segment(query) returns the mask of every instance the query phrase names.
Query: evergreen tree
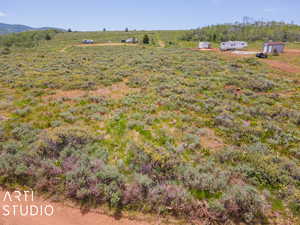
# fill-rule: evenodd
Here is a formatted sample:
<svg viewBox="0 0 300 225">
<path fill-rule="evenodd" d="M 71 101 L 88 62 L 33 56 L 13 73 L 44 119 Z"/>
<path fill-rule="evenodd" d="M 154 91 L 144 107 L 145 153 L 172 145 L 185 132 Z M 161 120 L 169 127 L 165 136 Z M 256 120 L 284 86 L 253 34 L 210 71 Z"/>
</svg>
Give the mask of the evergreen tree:
<svg viewBox="0 0 300 225">
<path fill-rule="evenodd" d="M 52 38 L 48 32 L 45 37 L 45 40 L 51 40 Z"/>
<path fill-rule="evenodd" d="M 146 33 L 143 38 L 143 44 L 149 44 L 150 42 L 150 41 L 149 37 Z"/>
</svg>

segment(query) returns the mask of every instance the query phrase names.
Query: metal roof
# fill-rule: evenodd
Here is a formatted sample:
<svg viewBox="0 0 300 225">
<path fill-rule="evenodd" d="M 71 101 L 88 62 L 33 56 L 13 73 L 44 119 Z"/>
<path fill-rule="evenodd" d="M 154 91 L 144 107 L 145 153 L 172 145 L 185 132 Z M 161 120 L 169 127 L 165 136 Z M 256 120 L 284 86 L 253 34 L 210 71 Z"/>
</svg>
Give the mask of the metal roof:
<svg viewBox="0 0 300 225">
<path fill-rule="evenodd" d="M 285 43 L 281 42 L 269 42 L 265 43 L 265 45 L 285 45 Z"/>
</svg>

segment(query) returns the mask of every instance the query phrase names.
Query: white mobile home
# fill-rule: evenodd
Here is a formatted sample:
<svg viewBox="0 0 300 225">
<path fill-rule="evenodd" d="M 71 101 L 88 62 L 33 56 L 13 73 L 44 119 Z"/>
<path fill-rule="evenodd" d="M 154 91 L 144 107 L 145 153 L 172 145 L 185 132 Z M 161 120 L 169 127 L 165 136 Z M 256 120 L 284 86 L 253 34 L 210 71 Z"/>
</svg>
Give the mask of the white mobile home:
<svg viewBox="0 0 300 225">
<path fill-rule="evenodd" d="M 211 47 L 211 43 L 209 42 L 199 42 L 198 48 L 201 49 L 210 49 Z"/>
<path fill-rule="evenodd" d="M 138 39 L 134 37 L 130 38 L 129 38 L 125 40 L 121 40 L 122 43 L 134 43 L 132 44 L 138 43 Z"/>
<path fill-rule="evenodd" d="M 227 42 L 222 42 L 220 45 L 220 49 L 223 51 L 231 50 L 242 49 L 248 46 L 248 43 L 247 42 L 239 41 L 229 41 Z"/>
<path fill-rule="evenodd" d="M 283 42 L 268 42 L 264 44 L 263 49 L 263 53 L 266 54 L 283 53 L 285 45 Z"/>
</svg>

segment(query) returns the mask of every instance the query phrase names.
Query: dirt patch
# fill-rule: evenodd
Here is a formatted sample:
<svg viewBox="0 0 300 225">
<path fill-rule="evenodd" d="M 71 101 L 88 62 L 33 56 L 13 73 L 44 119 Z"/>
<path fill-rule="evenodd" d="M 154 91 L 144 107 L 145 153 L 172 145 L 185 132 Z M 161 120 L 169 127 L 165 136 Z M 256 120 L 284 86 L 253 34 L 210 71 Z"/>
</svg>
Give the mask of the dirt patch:
<svg viewBox="0 0 300 225">
<path fill-rule="evenodd" d="M 133 44 L 121 43 L 97 43 L 93 44 L 79 44 L 74 46 L 81 47 L 90 47 L 105 46 L 137 46 L 137 44 Z"/>
<path fill-rule="evenodd" d="M 123 82 L 121 83 L 120 83 L 113 85 L 109 87 L 104 88 L 100 88 L 95 91 L 92 92 L 92 95 L 95 95 L 108 96 L 113 99 L 120 99 L 122 98 L 129 93 L 130 93 L 134 91 L 139 91 L 139 89 L 137 88 L 130 88 L 125 84 L 127 83 Z"/>
<path fill-rule="evenodd" d="M 89 92 L 87 91 L 79 90 L 75 90 L 65 91 L 58 90 L 55 94 L 47 96 L 44 97 L 44 99 L 52 100 L 61 99 L 74 99 L 80 97 L 84 97 L 82 96 L 88 95 Z"/>
<path fill-rule="evenodd" d="M 131 88 L 126 85 L 126 82 L 119 82 L 121 83 L 114 84 L 108 87 L 104 87 L 98 88 L 99 89 L 93 91 L 75 90 L 65 91 L 59 90 L 58 89 L 54 95 L 45 96 L 44 99 L 48 100 L 67 99 L 73 99 L 86 96 L 103 96 L 114 99 L 120 99 L 127 95 L 127 94 L 135 92 L 139 92 L 141 90 L 138 88 Z"/>
<path fill-rule="evenodd" d="M 0 122 L 6 120 L 10 119 L 6 116 L 2 114 L 0 114 Z M 0 223 L 0 225 L 1 225 L 1 224 Z"/>
<path fill-rule="evenodd" d="M 219 49 L 215 48 L 205 49 L 196 48 L 192 48 L 189 50 L 198 51 L 212 51 L 219 52 Z"/>
<path fill-rule="evenodd" d="M 283 62 L 275 60 L 271 60 L 267 59 L 268 60 L 263 60 L 263 62 L 267 63 L 267 64 L 276 69 L 278 69 L 285 72 L 294 73 L 300 73 L 300 67 L 296 66 Z"/>
<path fill-rule="evenodd" d="M 200 135 L 200 142 L 202 147 L 209 149 L 215 150 L 222 149 L 225 145 L 222 140 L 218 137 L 216 136 L 215 132 L 211 129 L 207 128 L 203 128 Z"/>
<path fill-rule="evenodd" d="M 257 95 L 268 96 L 276 96 L 284 98 L 290 98 L 297 97 L 299 94 L 299 92 L 295 90 L 296 91 L 292 91 L 286 90 L 288 91 L 274 92 L 261 92 L 257 93 Z"/>
<path fill-rule="evenodd" d="M 64 48 L 59 51 L 60 52 L 64 52 L 69 48 L 72 46 L 65 46 Z"/>
<path fill-rule="evenodd" d="M 160 47 L 163 48 L 165 47 L 165 42 L 161 40 L 158 41 Z"/>
<path fill-rule="evenodd" d="M 298 91 L 286 91 L 282 92 L 276 93 L 277 94 L 281 97 L 291 98 L 294 97 L 295 97 L 300 94 L 299 93 Z"/>
<path fill-rule="evenodd" d="M 139 221 L 130 220 L 126 218 L 121 218 L 117 220 L 115 218 L 105 215 L 99 210 L 94 210 L 91 212 L 83 214 L 79 208 L 67 206 L 67 204 L 54 202 L 55 203 L 40 197 L 34 197 L 34 201 L 28 200 L 28 198 L 26 202 L 23 195 L 20 202 L 13 197 L 11 203 L 6 197 L 5 205 L 9 205 L 11 209 L 15 205 L 21 205 L 25 207 L 29 205 L 44 206 L 50 205 L 54 208 L 54 212 L 53 216 L 38 215 L 36 216 L 22 216 L 18 213 L 14 217 L 13 213 L 13 209 L 9 210 L 11 215 L 7 216 L 2 216 L 3 211 L 1 211 L 0 224 L 3 225 L 104 225 L 149 225 L 150 223 Z M 0 190 L 0 201 L 4 200 L 5 192 Z M 2 201 L 0 205 L 2 210 Z M 25 208 L 22 212 L 26 212 Z M 18 212 L 17 208 L 16 212 Z"/>
<path fill-rule="evenodd" d="M 284 52 L 288 54 L 294 54 L 299 55 L 300 53 L 300 49 L 286 49 Z"/>
</svg>

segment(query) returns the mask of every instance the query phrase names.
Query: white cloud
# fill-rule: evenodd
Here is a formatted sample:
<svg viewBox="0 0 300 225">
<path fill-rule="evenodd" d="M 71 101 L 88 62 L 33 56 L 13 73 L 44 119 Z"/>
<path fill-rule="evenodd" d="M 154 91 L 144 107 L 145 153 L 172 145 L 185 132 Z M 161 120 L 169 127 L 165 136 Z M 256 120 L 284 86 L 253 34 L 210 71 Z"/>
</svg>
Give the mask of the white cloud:
<svg viewBox="0 0 300 225">
<path fill-rule="evenodd" d="M 0 17 L 5 17 L 7 14 L 3 12 L 0 11 Z"/>
</svg>

